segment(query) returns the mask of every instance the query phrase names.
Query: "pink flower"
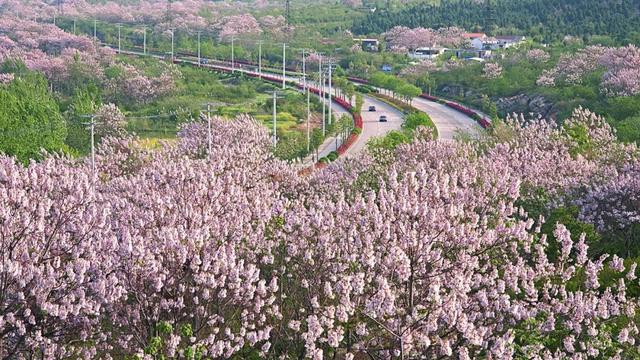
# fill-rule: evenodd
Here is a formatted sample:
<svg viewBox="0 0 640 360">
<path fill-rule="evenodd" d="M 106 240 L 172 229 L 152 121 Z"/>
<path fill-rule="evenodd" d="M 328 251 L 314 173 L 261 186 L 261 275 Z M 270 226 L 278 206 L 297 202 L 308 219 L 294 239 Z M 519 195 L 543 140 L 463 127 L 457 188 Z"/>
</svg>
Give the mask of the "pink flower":
<svg viewBox="0 0 640 360">
<path fill-rule="evenodd" d="M 14 74 L 0 74 L 0 84 L 7 84 L 13 81 L 14 79 Z"/>
</svg>

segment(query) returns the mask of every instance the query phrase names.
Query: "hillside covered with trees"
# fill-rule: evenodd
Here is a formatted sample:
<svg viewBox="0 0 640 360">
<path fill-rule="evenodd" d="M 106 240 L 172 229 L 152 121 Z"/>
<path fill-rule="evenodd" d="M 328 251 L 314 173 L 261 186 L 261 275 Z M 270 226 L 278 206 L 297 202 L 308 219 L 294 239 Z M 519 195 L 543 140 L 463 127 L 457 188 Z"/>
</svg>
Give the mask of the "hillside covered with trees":
<svg viewBox="0 0 640 360">
<path fill-rule="evenodd" d="M 446 26 L 456 26 L 471 30 L 480 30 L 499 33 L 521 33 L 549 42 L 561 39 L 566 35 L 589 37 L 595 35 L 608 35 L 617 42 L 632 43 L 640 43 L 640 2 L 633 0 L 570 0 L 566 1 L 548 0 L 443 0 L 440 5 L 422 3 L 389 11 L 379 10 L 354 23 L 353 32 L 359 34 L 382 33 L 397 25 L 416 27 L 420 26 L 435 28 Z"/>
<path fill-rule="evenodd" d="M 596 3 L 585 0 L 504 0 L 489 6 L 481 0 L 420 5 L 441 0 L 312 0 L 250 0 L 0 0 L 0 360 L 288 360 L 474 360 L 621 360 L 640 358 L 640 46 L 623 42 L 639 34 L 636 0 Z M 495 34 L 521 32 L 529 38 L 507 48 L 488 35 L 472 45 L 493 51 L 473 54 L 467 32 L 484 28 Z M 346 29 L 365 15 L 381 22 L 374 36 L 386 45 L 377 51 Z M 434 44 L 454 50 L 432 56 L 415 50 Z M 413 23 L 387 28 L 392 22 L 424 17 L 438 23 Z"/>
</svg>

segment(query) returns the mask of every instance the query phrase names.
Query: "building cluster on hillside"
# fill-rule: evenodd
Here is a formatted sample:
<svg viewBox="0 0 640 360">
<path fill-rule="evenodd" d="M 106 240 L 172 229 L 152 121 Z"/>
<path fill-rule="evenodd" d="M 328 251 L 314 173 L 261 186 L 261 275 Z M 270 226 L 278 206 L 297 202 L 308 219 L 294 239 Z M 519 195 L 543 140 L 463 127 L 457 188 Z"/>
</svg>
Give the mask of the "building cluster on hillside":
<svg viewBox="0 0 640 360">
<path fill-rule="evenodd" d="M 484 33 L 467 33 L 463 35 L 468 41 L 468 46 L 459 48 L 451 48 L 440 46 L 436 44 L 428 47 L 418 47 L 408 51 L 408 56 L 417 59 L 433 59 L 440 55 L 447 53 L 452 53 L 459 58 L 482 60 L 493 57 L 493 52 L 500 49 L 505 49 L 517 46 L 526 40 L 526 36 L 514 35 L 497 36 L 493 37 L 489 36 Z M 364 51 L 377 52 L 380 48 L 380 44 L 378 39 L 368 39 L 362 38 L 353 40 L 358 41 Z"/>
<path fill-rule="evenodd" d="M 473 59 L 481 61 L 492 57 L 494 51 L 501 49 L 505 49 L 517 46 L 526 40 L 526 36 L 512 35 L 490 37 L 483 33 L 468 33 L 463 36 L 469 40 L 469 47 L 459 48 L 449 48 L 435 45 L 430 47 L 419 47 L 407 53 L 409 57 L 417 59 L 432 59 L 445 53 L 452 53 L 458 58 L 462 58 Z"/>
<path fill-rule="evenodd" d="M 378 39 L 368 38 L 354 38 L 354 41 L 359 42 L 361 46 L 362 50 L 370 52 L 377 52 L 379 49 L 379 41 Z"/>
</svg>

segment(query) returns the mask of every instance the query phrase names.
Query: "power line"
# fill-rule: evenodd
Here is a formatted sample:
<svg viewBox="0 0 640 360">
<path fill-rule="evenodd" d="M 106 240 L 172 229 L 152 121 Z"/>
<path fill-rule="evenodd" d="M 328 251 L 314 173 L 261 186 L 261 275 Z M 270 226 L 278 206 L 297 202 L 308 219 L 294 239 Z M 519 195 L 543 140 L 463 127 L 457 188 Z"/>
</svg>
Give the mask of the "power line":
<svg viewBox="0 0 640 360">
<path fill-rule="evenodd" d="M 121 52 L 125 41 L 131 41 L 134 43 L 133 48 L 141 48 L 145 55 L 147 50 L 152 51 L 158 51 L 160 50 L 147 47 L 147 40 L 148 36 L 147 31 L 147 27 L 143 25 L 140 29 L 139 35 L 134 37 L 127 36 L 123 24 L 119 23 L 114 24 L 106 21 L 101 21 L 96 19 L 94 22 L 94 33 L 97 38 L 97 26 L 100 24 L 111 25 L 115 25 L 119 34 L 118 48 Z M 262 52 L 262 45 L 267 45 L 271 47 L 276 47 L 281 46 L 281 43 L 275 41 L 259 40 L 237 39 L 233 36 L 232 43 L 232 68 L 238 62 L 235 58 L 235 44 L 240 43 L 246 45 L 252 45 L 258 48 L 258 52 Z M 193 54 L 188 54 L 177 50 L 174 44 L 173 56 L 180 54 L 181 55 L 192 55 L 197 58 L 197 52 Z M 210 32 L 201 30 L 197 30 L 193 32 L 197 36 L 199 32 L 201 36 L 212 36 Z M 175 37 L 176 28 L 171 28 L 170 31 Z M 142 45 L 135 45 L 136 42 L 140 42 L 142 39 Z M 190 29 L 186 29 L 187 33 L 191 33 Z M 201 51 L 201 57 L 204 55 Z M 291 47 L 288 44 L 287 47 Z"/>
</svg>

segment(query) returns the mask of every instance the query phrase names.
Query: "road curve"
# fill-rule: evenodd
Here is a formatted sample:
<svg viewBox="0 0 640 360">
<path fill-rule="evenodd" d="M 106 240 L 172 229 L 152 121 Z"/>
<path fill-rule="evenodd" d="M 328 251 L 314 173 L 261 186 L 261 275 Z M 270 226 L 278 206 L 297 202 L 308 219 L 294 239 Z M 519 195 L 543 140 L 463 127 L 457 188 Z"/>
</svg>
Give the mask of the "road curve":
<svg viewBox="0 0 640 360">
<path fill-rule="evenodd" d="M 476 137 L 480 135 L 483 129 L 476 120 L 463 113 L 445 105 L 419 97 L 415 97 L 412 102 L 413 107 L 429 115 L 433 122 L 438 132 L 438 140 L 445 141 L 453 141 L 458 134 L 466 134 Z M 366 143 L 370 138 L 384 135 L 390 131 L 400 129 L 403 120 L 401 112 L 395 108 L 373 97 L 363 94 L 364 102 L 362 113 L 365 126 L 357 142 L 353 144 L 346 154 L 351 154 L 359 152 L 365 147 Z M 379 123 L 375 120 L 370 119 L 371 115 L 367 115 L 367 110 L 371 103 L 388 112 L 389 121 L 387 124 Z M 280 69 L 267 69 L 272 71 L 269 75 L 281 78 Z M 301 78 L 288 75 L 286 77 L 287 81 L 301 82 Z M 250 71 L 253 67 L 253 72 L 257 71 L 256 65 L 242 65 L 249 68 L 244 71 Z M 475 110 L 474 111 L 485 118 L 489 117 L 485 114 Z M 362 83 L 354 78 L 351 81 L 357 84 Z"/>
<path fill-rule="evenodd" d="M 466 133 L 472 136 L 477 136 L 481 133 L 482 128 L 475 120 L 464 114 L 458 111 L 439 103 L 422 98 L 417 97 L 413 99 L 412 106 L 428 114 L 437 128 L 438 134 L 438 139 L 444 141 L 453 141 L 458 133 Z"/>
</svg>

